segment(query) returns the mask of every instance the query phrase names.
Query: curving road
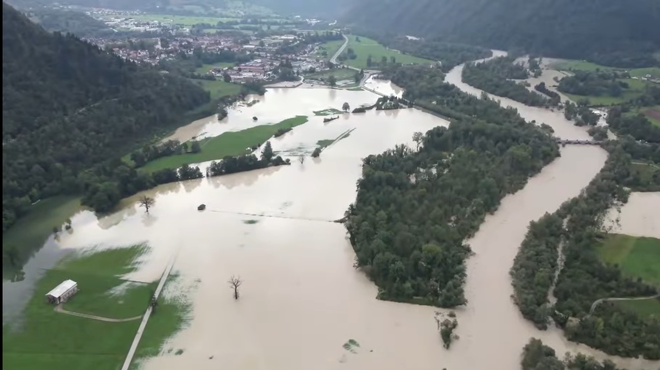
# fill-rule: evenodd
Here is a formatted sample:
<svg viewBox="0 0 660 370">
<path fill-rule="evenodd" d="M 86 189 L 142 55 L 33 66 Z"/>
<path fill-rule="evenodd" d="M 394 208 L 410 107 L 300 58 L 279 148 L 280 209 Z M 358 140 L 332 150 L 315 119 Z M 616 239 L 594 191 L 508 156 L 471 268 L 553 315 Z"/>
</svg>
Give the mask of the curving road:
<svg viewBox="0 0 660 370">
<path fill-rule="evenodd" d="M 611 301 L 627 301 L 648 300 L 653 299 L 660 298 L 660 294 L 657 294 L 653 296 L 642 297 L 622 298 L 604 298 L 596 300 L 592 305 L 590 309 L 589 315 L 592 315 L 597 306 L 604 302 Z"/>
<path fill-rule="evenodd" d="M 54 309 L 57 312 L 69 315 L 101 321 L 106 322 L 114 322 L 112 323 L 126 322 L 138 320 L 144 316 L 141 315 L 134 317 L 122 319 L 118 319 L 110 318 L 94 315 L 75 312 L 66 310 L 63 307 L 63 304 L 56 305 Z"/>
</svg>

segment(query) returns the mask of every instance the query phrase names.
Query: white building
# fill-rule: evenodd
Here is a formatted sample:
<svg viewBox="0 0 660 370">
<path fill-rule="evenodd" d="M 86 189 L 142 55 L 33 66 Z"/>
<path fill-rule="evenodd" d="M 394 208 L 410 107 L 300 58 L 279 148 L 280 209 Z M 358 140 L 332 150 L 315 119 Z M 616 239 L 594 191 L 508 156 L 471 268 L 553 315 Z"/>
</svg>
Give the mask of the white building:
<svg viewBox="0 0 660 370">
<path fill-rule="evenodd" d="M 52 290 L 46 294 L 47 301 L 50 303 L 59 304 L 64 302 L 74 295 L 78 290 L 76 281 L 71 280 L 66 280 L 60 284 Z"/>
</svg>

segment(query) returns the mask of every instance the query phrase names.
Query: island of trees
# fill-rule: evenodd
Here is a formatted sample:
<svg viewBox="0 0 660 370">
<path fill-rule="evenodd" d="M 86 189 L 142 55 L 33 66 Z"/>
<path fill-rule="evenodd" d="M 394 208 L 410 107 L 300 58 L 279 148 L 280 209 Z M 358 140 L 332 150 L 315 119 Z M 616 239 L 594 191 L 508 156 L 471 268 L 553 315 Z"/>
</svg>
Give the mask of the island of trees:
<svg viewBox="0 0 660 370">
<path fill-rule="evenodd" d="M 522 188 L 529 177 L 558 156 L 558 149 L 553 139 L 534 125 L 525 122 L 514 110 L 502 108 L 494 101 L 473 97 L 444 82 L 440 70 L 420 67 L 395 67 L 383 73 L 405 89 L 404 97 L 419 105 L 452 118 L 449 128 L 437 127 L 424 134 L 416 135 L 417 149 L 402 145 L 379 155 L 371 155 L 364 160 L 363 175 L 358 184 L 357 201 L 348 209 L 346 226 L 356 253 L 356 266 L 361 267 L 379 287 L 379 298 L 449 307 L 466 304 L 462 286 L 465 278 L 465 260 L 471 251 L 464 241 L 475 232 L 487 214 L 496 210 L 503 197 Z"/>
</svg>

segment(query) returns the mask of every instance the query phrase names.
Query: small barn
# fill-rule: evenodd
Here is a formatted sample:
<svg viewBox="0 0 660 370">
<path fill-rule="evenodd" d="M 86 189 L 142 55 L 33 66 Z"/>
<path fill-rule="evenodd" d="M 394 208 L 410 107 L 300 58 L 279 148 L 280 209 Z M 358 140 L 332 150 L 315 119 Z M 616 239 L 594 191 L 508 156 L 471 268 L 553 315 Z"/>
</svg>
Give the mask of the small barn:
<svg viewBox="0 0 660 370">
<path fill-rule="evenodd" d="M 46 294 L 46 298 L 49 303 L 55 304 L 59 304 L 65 302 L 78 291 L 77 283 L 72 280 L 66 280 Z"/>
</svg>

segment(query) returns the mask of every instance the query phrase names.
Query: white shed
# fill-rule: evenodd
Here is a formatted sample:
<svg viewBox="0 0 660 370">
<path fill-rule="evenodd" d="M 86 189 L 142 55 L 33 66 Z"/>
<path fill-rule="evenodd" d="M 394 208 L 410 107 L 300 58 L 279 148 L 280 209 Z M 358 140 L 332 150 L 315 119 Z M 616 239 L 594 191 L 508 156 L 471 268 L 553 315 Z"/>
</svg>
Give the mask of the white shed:
<svg viewBox="0 0 660 370">
<path fill-rule="evenodd" d="M 59 304 L 64 302 L 78 291 L 77 284 L 74 280 L 66 280 L 46 294 L 47 301 L 50 303 Z"/>
</svg>

